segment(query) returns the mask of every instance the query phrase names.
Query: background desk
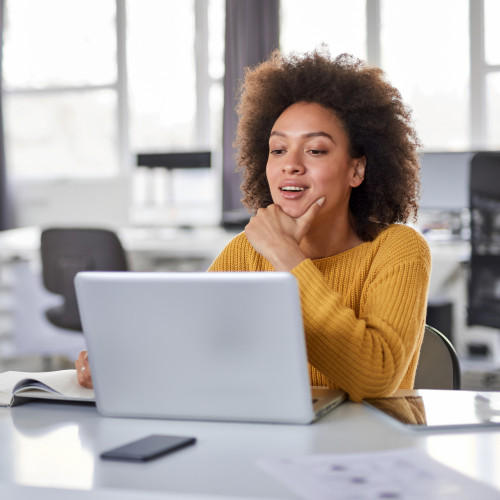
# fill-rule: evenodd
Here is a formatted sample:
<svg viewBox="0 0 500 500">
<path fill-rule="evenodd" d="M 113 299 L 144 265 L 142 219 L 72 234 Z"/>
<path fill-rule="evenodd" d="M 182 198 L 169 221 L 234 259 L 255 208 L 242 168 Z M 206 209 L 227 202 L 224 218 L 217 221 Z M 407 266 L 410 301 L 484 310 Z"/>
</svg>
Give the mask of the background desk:
<svg viewBox="0 0 500 500">
<path fill-rule="evenodd" d="M 308 426 L 225 423 L 101 418 L 93 405 L 32 402 L 10 409 L 0 407 L 0 483 L 32 486 L 66 488 L 79 490 L 126 489 L 154 492 L 199 494 L 248 498 L 289 499 L 298 498 L 255 464 L 259 458 L 302 456 L 312 454 L 359 452 L 407 447 L 420 448 L 437 460 L 471 477 L 492 485 L 500 491 L 500 430 L 484 430 L 476 432 L 414 433 L 400 429 L 363 405 L 347 402 L 316 423 Z M 151 433 L 163 433 L 196 436 L 196 445 L 146 464 L 138 464 L 101 461 L 98 456 L 101 451 Z"/>
<path fill-rule="evenodd" d="M 141 271 L 158 270 L 169 262 L 178 264 L 185 267 L 185 263 L 192 260 L 192 265 L 189 270 L 204 270 L 236 234 L 215 226 L 187 229 L 168 227 L 162 228 L 130 227 L 108 228 L 115 231 L 119 237 L 130 261 L 131 270 Z M 24 227 L 0 232 L 0 265 L 6 264 L 13 259 L 19 259 L 35 262 L 39 261 L 40 240 L 41 230 L 36 227 Z"/>
</svg>

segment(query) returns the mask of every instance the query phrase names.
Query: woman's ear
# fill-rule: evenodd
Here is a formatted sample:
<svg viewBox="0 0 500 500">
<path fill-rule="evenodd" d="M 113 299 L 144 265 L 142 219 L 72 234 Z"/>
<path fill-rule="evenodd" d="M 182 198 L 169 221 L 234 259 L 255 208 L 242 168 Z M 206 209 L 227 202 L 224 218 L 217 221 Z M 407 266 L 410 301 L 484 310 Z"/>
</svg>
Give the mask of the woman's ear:
<svg viewBox="0 0 500 500">
<path fill-rule="evenodd" d="M 357 187 L 364 181 L 366 162 L 366 158 L 367 157 L 363 156 L 358 158 L 353 159 L 354 163 L 352 175 L 351 180 L 351 187 Z"/>
</svg>

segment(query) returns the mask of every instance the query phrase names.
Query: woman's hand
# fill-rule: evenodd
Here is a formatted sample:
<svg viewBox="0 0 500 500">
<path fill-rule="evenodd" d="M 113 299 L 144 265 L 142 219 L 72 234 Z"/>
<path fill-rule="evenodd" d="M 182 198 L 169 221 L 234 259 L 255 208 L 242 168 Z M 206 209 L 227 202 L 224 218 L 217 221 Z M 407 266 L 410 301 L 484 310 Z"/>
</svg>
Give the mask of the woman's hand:
<svg viewBox="0 0 500 500">
<path fill-rule="evenodd" d="M 267 259 L 277 271 L 289 271 L 305 259 L 305 255 L 299 246 L 302 239 L 309 229 L 313 220 L 319 211 L 324 200 L 324 196 L 313 203 L 303 215 L 297 218 L 293 218 L 284 212 L 279 205 L 273 204 L 258 210 L 255 216 L 251 218 L 245 229 L 245 233 L 248 240 L 257 252 Z"/>
<path fill-rule="evenodd" d="M 79 384 L 87 388 L 93 388 L 93 384 L 88 359 L 88 351 L 83 351 L 79 353 L 79 354 L 75 364 L 76 371 Z"/>
</svg>

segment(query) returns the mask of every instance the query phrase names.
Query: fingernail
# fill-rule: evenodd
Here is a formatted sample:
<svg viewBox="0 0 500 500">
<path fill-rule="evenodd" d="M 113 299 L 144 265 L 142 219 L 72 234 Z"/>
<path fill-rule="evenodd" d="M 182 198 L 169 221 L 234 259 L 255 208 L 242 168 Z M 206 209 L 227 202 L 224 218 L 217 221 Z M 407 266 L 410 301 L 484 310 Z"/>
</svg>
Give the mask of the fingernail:
<svg viewBox="0 0 500 500">
<path fill-rule="evenodd" d="M 325 197 L 323 197 L 317 200 L 317 204 L 321 206 L 324 202 L 325 201 Z"/>
</svg>

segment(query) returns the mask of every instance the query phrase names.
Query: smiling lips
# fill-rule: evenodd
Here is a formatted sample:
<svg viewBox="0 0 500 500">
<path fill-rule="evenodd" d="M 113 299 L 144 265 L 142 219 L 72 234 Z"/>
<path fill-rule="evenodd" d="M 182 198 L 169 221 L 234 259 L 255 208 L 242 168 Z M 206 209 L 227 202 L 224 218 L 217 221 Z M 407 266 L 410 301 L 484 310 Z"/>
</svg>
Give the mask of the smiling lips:
<svg viewBox="0 0 500 500">
<path fill-rule="evenodd" d="M 299 185 L 295 183 L 283 183 L 279 188 L 284 198 L 289 199 L 295 199 L 301 197 L 304 192 L 308 189 L 306 186 Z"/>
</svg>

